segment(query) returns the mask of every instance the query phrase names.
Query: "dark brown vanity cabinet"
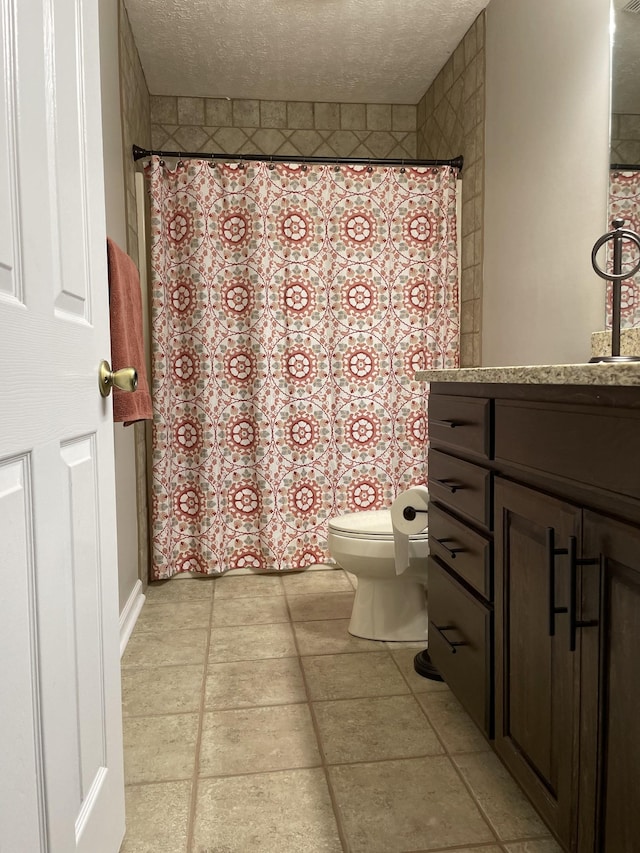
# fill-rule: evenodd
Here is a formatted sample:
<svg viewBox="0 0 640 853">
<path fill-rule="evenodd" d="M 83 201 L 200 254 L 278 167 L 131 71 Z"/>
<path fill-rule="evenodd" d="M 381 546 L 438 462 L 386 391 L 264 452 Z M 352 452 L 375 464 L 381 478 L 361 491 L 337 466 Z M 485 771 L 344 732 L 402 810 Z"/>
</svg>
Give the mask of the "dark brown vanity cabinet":
<svg viewBox="0 0 640 853">
<path fill-rule="evenodd" d="M 463 512 L 438 491 L 430 512 L 431 553 L 429 595 L 431 656 L 454 692 L 488 736 L 494 735 L 494 748 L 565 849 L 574 853 L 640 853 L 640 483 L 640 389 L 555 388 L 510 386 L 465 386 L 471 396 L 481 397 L 490 423 L 486 457 L 431 437 L 433 453 L 455 455 L 480 468 L 490 480 L 491 510 L 486 516 Z M 431 386 L 441 421 L 450 385 Z"/>
</svg>

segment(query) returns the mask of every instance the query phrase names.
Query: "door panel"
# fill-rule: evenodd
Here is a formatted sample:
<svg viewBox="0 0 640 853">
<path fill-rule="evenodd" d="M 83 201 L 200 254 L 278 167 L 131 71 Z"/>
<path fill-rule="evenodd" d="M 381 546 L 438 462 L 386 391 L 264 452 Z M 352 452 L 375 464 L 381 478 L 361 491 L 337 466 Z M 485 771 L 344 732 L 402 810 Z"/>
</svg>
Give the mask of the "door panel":
<svg viewBox="0 0 640 853">
<path fill-rule="evenodd" d="M 584 511 L 584 552 L 587 557 L 600 557 L 602 569 L 585 567 L 583 576 L 582 619 L 599 618 L 600 630 L 588 629 L 583 632 L 583 646 L 590 651 L 583 664 L 582 705 L 583 709 L 581 763 L 581 850 L 599 853 L 636 853 L 640 836 L 640 811 L 637 806 L 640 787 L 640 683 L 637 651 L 640 644 L 640 530 L 597 514 Z M 601 757 L 599 766 L 595 759 L 599 749 Z M 601 596 L 600 613 L 597 607 Z"/>
<path fill-rule="evenodd" d="M 45 787 L 40 726 L 40 696 L 36 674 L 38 670 L 38 646 L 35 599 L 36 581 L 33 548 L 33 514 L 30 460 L 28 454 L 0 461 L 0 540 L 3 544 L 3 593 L 0 602 L 0 640 L 4 649 L 11 643 L 12 655 L 0 654 L 0 683 L 3 696 L 11 699 L 2 703 L 2 727 L 12 735 L 12 742 L 0 739 L 0 811 L 1 842 L 3 850 L 43 850 L 45 837 L 44 804 Z M 14 803 L 17 797 L 22 807 L 11 815 L 7 805 Z M 10 762 L 17 753 L 22 762 L 9 773 Z"/>
<path fill-rule="evenodd" d="M 4 193 L 0 223 L 0 443 L 0 562 L 5 586 L 0 601 L 0 654 L 3 694 L 8 685 L 16 698 L 0 729 L 0 847 L 8 853 L 117 853 L 124 831 L 124 817 L 113 447 L 111 403 L 100 398 L 97 382 L 98 365 L 110 352 L 102 161 L 97 0 L 0 0 L 3 48 L 0 137 L 0 190 Z"/>
<path fill-rule="evenodd" d="M 496 530 L 495 544 L 496 624 L 496 749 L 563 843 L 569 846 L 575 834 L 571 813 L 575 800 L 574 759 L 577 755 L 578 655 L 570 652 L 567 614 L 556 614 L 555 636 L 550 636 L 550 593 L 551 577 L 548 554 L 548 528 L 555 532 L 556 547 L 567 546 L 569 536 L 580 536 L 581 511 L 575 507 L 528 488 L 496 478 L 495 492 Z M 555 607 L 567 607 L 569 600 L 569 569 L 567 555 L 556 555 Z"/>
</svg>

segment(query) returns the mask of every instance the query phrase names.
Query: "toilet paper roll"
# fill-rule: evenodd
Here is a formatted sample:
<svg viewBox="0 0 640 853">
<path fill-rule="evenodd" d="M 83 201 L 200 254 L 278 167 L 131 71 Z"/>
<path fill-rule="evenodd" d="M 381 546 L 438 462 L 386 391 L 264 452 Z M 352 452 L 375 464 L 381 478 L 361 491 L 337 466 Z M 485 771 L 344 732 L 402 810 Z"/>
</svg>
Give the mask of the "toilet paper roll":
<svg viewBox="0 0 640 853">
<path fill-rule="evenodd" d="M 394 549 L 396 574 L 400 574 L 408 568 L 409 562 L 409 536 L 421 533 L 428 527 L 428 512 L 429 494 L 426 486 L 417 486 L 401 493 L 393 503 L 390 510 L 394 541 Z"/>
</svg>

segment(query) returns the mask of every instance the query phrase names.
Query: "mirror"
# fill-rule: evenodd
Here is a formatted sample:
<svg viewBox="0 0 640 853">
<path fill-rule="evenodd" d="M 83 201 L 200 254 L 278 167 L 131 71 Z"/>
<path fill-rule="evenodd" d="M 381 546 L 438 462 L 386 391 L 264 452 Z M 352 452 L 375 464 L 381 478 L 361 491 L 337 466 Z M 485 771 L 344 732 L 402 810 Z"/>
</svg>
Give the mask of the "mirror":
<svg viewBox="0 0 640 853">
<path fill-rule="evenodd" d="M 612 77 L 611 157 L 610 162 L 615 164 L 640 165 L 640 0 L 614 0 L 615 30 L 613 34 Z"/>
<path fill-rule="evenodd" d="M 617 218 L 625 220 L 624 227 L 640 234 L 640 0 L 613 0 L 615 27 L 613 34 L 612 67 L 610 164 L 625 166 L 624 170 L 614 169 L 610 171 L 608 210 L 608 226 Z M 621 289 L 621 329 L 640 328 L 640 273 L 633 278 L 623 281 Z M 630 270 L 637 262 L 638 250 L 632 243 L 624 242 L 622 257 L 622 269 Z M 611 326 L 611 294 L 609 289 L 607 304 L 607 328 Z M 611 268 L 611 257 L 607 265 Z"/>
</svg>

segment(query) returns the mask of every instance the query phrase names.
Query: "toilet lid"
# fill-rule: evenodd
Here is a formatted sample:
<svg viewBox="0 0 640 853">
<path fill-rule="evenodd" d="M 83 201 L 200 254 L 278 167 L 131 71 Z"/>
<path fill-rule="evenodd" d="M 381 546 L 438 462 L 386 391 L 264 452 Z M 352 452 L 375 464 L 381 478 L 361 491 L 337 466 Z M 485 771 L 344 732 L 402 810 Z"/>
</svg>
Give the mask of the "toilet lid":
<svg viewBox="0 0 640 853">
<path fill-rule="evenodd" d="M 378 537 L 387 539 L 393 537 L 393 529 L 391 519 L 391 514 L 389 510 L 379 510 L 375 511 L 364 511 L 346 514 L 330 519 L 328 523 L 329 529 L 336 532 L 348 533 L 354 535 L 362 535 L 368 538 Z M 409 539 L 420 539 L 428 536 L 427 529 L 419 534 L 409 537 Z"/>
</svg>

